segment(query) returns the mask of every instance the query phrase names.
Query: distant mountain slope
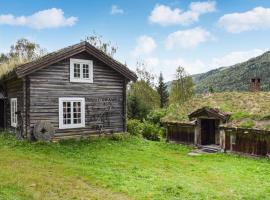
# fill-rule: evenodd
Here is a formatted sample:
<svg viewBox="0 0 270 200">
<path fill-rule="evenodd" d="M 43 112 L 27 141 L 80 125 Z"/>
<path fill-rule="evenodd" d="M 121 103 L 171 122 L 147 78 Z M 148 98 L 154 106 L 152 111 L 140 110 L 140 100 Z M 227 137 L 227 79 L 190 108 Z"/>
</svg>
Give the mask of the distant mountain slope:
<svg viewBox="0 0 270 200">
<path fill-rule="evenodd" d="M 205 73 L 199 74 L 193 76 L 195 84 L 195 89 L 196 93 L 202 93 L 209 90 L 211 86 L 215 92 L 232 91 L 248 91 L 251 78 L 258 77 L 261 79 L 261 86 L 263 91 L 270 91 L 270 50 L 259 56 L 251 59 L 245 62 L 240 63 L 229 67 L 222 67 Z"/>
</svg>

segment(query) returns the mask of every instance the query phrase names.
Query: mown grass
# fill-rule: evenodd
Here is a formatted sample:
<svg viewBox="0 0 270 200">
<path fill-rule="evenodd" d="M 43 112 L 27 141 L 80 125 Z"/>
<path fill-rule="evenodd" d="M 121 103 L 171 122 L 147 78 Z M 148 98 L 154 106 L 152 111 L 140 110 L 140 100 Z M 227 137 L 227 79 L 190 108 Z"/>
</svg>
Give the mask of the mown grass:
<svg viewBox="0 0 270 200">
<path fill-rule="evenodd" d="M 160 142 L 153 142 L 134 137 L 128 137 L 115 139 L 92 139 L 80 141 L 66 141 L 58 143 L 30 143 L 16 140 L 12 137 L 1 134 L 0 139 L 0 199 L 20 200 L 43 199 L 161 199 L 252 199 L 269 199 L 270 193 L 270 161 L 265 159 L 255 160 L 234 155 L 218 154 L 204 155 L 196 157 L 191 157 L 187 155 L 191 148 L 185 146 Z"/>
<path fill-rule="evenodd" d="M 231 114 L 230 121 L 231 125 L 236 126 L 246 125 L 246 121 L 253 121 L 253 127 L 259 128 L 263 128 L 268 127 L 267 124 L 270 124 L 270 92 L 225 92 L 221 93 L 216 93 L 205 95 L 199 95 L 191 99 L 182 105 L 171 105 L 168 110 L 167 114 L 163 120 L 166 121 L 178 120 L 179 121 L 188 121 L 188 114 L 200 108 L 204 107 L 208 107 L 217 108 L 224 112 Z"/>
</svg>

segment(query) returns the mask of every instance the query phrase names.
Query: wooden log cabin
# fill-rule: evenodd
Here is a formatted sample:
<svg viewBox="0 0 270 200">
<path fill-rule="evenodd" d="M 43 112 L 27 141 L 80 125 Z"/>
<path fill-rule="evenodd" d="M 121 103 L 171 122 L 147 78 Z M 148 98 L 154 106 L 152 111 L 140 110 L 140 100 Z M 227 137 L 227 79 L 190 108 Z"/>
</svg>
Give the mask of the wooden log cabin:
<svg viewBox="0 0 270 200">
<path fill-rule="evenodd" d="M 179 143 L 187 144 L 191 145 L 195 145 L 201 148 L 215 148 L 219 149 L 224 152 L 231 152 L 256 156 L 265 156 L 270 158 L 270 130 L 261 129 L 255 128 L 243 128 L 235 126 L 231 127 L 231 126 L 228 122 L 230 115 L 217 109 L 207 107 L 203 107 L 189 114 L 190 121 L 186 122 L 176 121 L 167 121 L 163 122 L 163 123 L 167 130 L 167 140 Z"/>
<path fill-rule="evenodd" d="M 36 60 L 17 67 L 4 78 L 1 79 L 0 86 L 0 128 L 19 133 L 25 136 L 29 137 L 33 131 L 37 123 L 41 121 L 45 121 L 51 125 L 55 131 L 53 139 L 86 136 L 102 132 L 107 133 L 122 132 L 126 131 L 126 89 L 128 81 L 136 81 L 137 77 L 135 73 L 130 70 L 124 65 L 113 59 L 101 51 L 86 42 L 82 42 L 47 55 Z"/>
</svg>

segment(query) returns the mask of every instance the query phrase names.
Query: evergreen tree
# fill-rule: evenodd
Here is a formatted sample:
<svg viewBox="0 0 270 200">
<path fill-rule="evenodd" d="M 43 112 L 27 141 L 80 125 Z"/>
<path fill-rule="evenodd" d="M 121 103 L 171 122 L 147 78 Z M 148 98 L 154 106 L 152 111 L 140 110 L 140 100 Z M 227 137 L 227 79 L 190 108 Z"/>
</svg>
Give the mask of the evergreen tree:
<svg viewBox="0 0 270 200">
<path fill-rule="evenodd" d="M 209 93 L 214 93 L 214 90 L 212 86 L 210 86 L 209 89 Z"/>
<path fill-rule="evenodd" d="M 166 83 L 165 85 L 162 73 L 160 73 L 158 87 L 156 88 L 158 93 L 160 97 L 160 107 L 163 108 L 167 105 L 168 101 L 169 93 L 168 94 Z"/>
</svg>

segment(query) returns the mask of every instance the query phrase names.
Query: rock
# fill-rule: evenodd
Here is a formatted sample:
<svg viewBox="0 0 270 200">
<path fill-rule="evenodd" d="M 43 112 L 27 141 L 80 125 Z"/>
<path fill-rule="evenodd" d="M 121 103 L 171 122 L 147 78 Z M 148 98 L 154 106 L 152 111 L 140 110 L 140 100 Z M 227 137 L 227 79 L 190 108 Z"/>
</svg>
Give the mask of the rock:
<svg viewBox="0 0 270 200">
<path fill-rule="evenodd" d="M 201 156 L 201 154 L 199 153 L 193 152 L 188 153 L 189 156 Z"/>
</svg>

